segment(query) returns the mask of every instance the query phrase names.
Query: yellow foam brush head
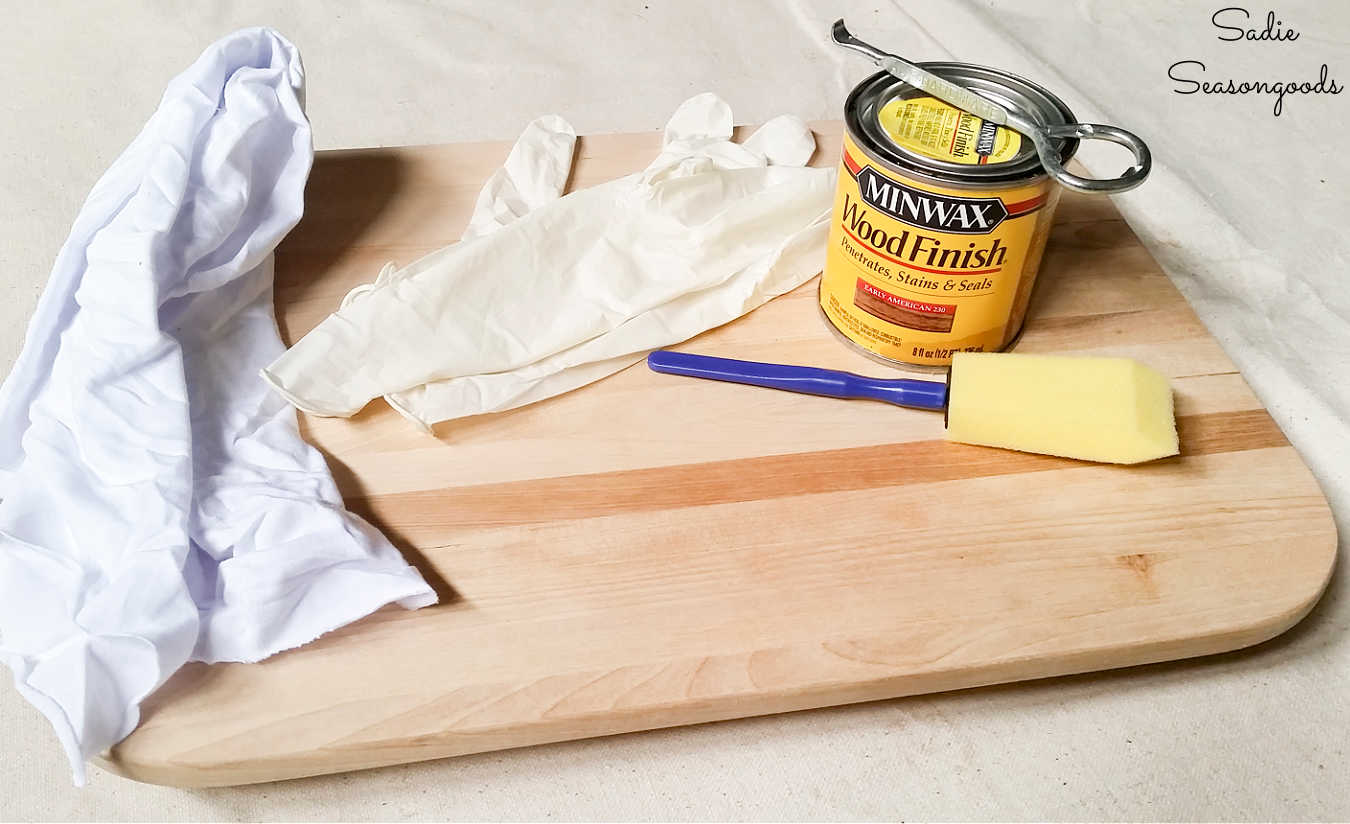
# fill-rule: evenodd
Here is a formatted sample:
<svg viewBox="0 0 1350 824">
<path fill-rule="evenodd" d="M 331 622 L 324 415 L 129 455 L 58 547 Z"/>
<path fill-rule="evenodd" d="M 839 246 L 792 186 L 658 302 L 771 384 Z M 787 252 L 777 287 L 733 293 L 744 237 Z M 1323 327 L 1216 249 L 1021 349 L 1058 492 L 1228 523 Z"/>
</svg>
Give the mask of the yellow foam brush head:
<svg viewBox="0 0 1350 824">
<path fill-rule="evenodd" d="M 1006 353 L 958 353 L 953 360 L 949 388 L 947 440 L 1102 462 L 1133 464 L 1177 454 L 1179 450 L 1171 388 L 1165 376 L 1132 359 L 1118 358 L 1027 355 Z"/>
</svg>

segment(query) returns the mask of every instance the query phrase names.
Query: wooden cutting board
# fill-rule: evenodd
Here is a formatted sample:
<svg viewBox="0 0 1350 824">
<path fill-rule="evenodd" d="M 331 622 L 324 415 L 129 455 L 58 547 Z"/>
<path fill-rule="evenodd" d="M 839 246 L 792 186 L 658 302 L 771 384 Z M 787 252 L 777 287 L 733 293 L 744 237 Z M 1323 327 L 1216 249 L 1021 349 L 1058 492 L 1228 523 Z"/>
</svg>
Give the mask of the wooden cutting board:
<svg viewBox="0 0 1350 824">
<path fill-rule="evenodd" d="M 325 452 L 349 506 L 379 526 L 440 591 L 441 605 L 413 612 L 392 608 L 258 665 L 189 665 L 144 703 L 142 725 L 104 760 L 111 769 L 141 781 L 227 786 L 549 742 L 1126 666 L 1232 650 L 1282 633 L 1307 613 L 1331 576 L 1335 528 L 1319 487 L 1246 383 L 1106 198 L 1065 195 L 1020 351 L 1130 355 L 1169 374 L 1175 387 L 1183 456 L 1138 467 L 1105 466 L 945 443 L 941 415 L 653 374 L 641 364 L 588 388 L 526 408 L 442 425 L 431 438 L 377 401 L 350 421 L 300 416 L 303 434 Z M 390 259 L 405 263 L 457 239 L 481 183 L 506 155 L 507 143 L 320 152 L 308 187 L 306 217 L 277 253 L 277 306 L 284 338 L 297 340 Z M 840 345 L 817 315 L 815 280 L 743 318 L 683 345 L 689 351 L 885 374 L 889 370 Z M 658 133 L 588 137 L 579 143 L 573 189 L 641 169 L 657 151 Z M 816 164 L 836 164 L 841 126 L 822 123 Z"/>
</svg>

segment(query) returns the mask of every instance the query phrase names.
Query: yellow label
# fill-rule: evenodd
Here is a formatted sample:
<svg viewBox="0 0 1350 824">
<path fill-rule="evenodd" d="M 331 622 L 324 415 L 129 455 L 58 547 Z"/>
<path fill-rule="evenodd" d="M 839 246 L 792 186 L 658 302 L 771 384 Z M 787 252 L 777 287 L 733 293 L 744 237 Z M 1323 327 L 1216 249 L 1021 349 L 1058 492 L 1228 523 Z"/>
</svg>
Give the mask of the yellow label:
<svg viewBox="0 0 1350 824">
<path fill-rule="evenodd" d="M 920 154 L 940 160 L 970 165 L 996 164 L 1008 161 L 1016 156 L 1021 145 L 1021 136 L 1016 132 L 987 122 L 975 115 L 960 110 L 933 97 L 923 96 L 905 99 L 893 99 L 882 107 L 877 116 L 879 124 L 887 135 L 898 144 Z"/>
<path fill-rule="evenodd" d="M 819 301 L 829 321 L 847 338 L 882 357 L 916 365 L 945 366 L 956 351 L 998 351 L 1006 347 L 1021 327 L 1059 192 L 1047 179 L 980 191 L 944 187 L 903 177 L 871 161 L 846 135 Z"/>
</svg>

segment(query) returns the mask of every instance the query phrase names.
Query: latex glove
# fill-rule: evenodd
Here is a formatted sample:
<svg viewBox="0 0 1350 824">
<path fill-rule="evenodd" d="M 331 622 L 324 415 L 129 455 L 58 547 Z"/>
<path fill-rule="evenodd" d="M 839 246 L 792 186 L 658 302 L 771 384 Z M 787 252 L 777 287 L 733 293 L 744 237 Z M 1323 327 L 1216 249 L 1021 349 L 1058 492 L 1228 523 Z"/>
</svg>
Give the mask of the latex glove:
<svg viewBox="0 0 1350 824">
<path fill-rule="evenodd" d="M 777 118 L 740 146 L 733 142 L 730 108 L 714 95 L 701 95 L 684 103 L 668 123 L 663 151 L 643 173 L 578 192 L 541 207 L 495 233 L 440 250 L 398 272 L 388 270 L 372 289 L 349 301 L 265 371 L 263 376 L 300 408 L 318 414 L 351 415 L 377 394 L 386 394 L 396 408 L 425 425 L 443 419 L 528 403 L 600 378 L 633 362 L 645 350 L 677 341 L 728 321 L 818 272 L 833 187 L 833 171 L 801 168 L 815 148 L 809 130 L 796 118 Z"/>
<path fill-rule="evenodd" d="M 515 370 L 438 381 L 385 397 L 403 415 L 427 430 L 436 422 L 519 407 L 570 391 L 618 372 L 642 360 L 649 351 L 679 342 L 740 317 L 764 303 L 799 286 L 820 271 L 822 251 L 828 235 L 828 222 L 822 219 L 793 236 L 780 250 L 720 285 L 682 296 L 633 318 L 612 331 L 570 349 Z"/>
<path fill-rule="evenodd" d="M 377 531 L 345 510 L 322 456 L 299 438 L 293 411 L 256 379 L 256 371 L 283 351 L 271 311 L 272 249 L 299 219 L 312 155 L 310 132 L 301 104 L 303 72 L 296 48 L 271 29 L 249 29 L 221 39 L 171 83 L 153 117 L 92 190 L 61 250 L 14 369 L 0 390 L 0 656 L 13 671 L 18 690 L 49 718 L 82 784 L 85 760 L 129 734 L 138 723 L 140 702 L 189 660 L 257 660 L 301 643 L 395 601 L 411 608 L 435 602 L 435 594 Z"/>
</svg>

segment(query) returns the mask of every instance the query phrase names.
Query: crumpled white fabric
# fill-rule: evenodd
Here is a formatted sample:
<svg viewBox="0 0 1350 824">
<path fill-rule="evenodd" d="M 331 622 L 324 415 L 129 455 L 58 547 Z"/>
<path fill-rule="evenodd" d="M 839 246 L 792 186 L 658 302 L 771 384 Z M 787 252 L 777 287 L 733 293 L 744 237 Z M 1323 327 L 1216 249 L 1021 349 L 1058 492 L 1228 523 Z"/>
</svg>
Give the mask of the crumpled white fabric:
<svg viewBox="0 0 1350 824">
<path fill-rule="evenodd" d="M 568 123 L 550 115 L 531 124 L 481 193 L 463 240 L 399 270 L 388 264 L 374 283 L 352 291 L 335 312 L 266 369 L 263 376 L 298 408 L 319 415 L 350 416 L 378 395 L 424 429 L 440 421 L 517 407 L 575 389 L 634 364 L 649 350 L 681 341 L 730 321 L 806 281 L 820 270 L 834 188 L 834 170 L 805 168 L 816 146 L 810 130 L 795 116 L 774 118 L 741 144 L 733 143 L 731 108 L 714 94 L 701 94 L 683 103 L 667 124 L 661 153 L 643 172 L 562 197 L 576 136 Z"/>
<path fill-rule="evenodd" d="M 375 529 L 345 510 L 322 456 L 299 438 L 294 412 L 257 379 L 257 370 L 283 351 L 272 312 L 272 249 L 300 218 L 313 147 L 302 103 L 303 73 L 297 49 L 273 30 L 249 29 L 224 37 L 172 82 L 145 128 L 95 185 L 57 259 L 14 368 L 0 392 L 0 658 L 12 669 L 18 690 L 49 718 L 82 785 L 85 760 L 129 734 L 139 722 L 138 704 L 186 661 L 254 661 L 295 646 L 394 601 L 412 609 L 436 602 L 435 593 Z"/>
</svg>

